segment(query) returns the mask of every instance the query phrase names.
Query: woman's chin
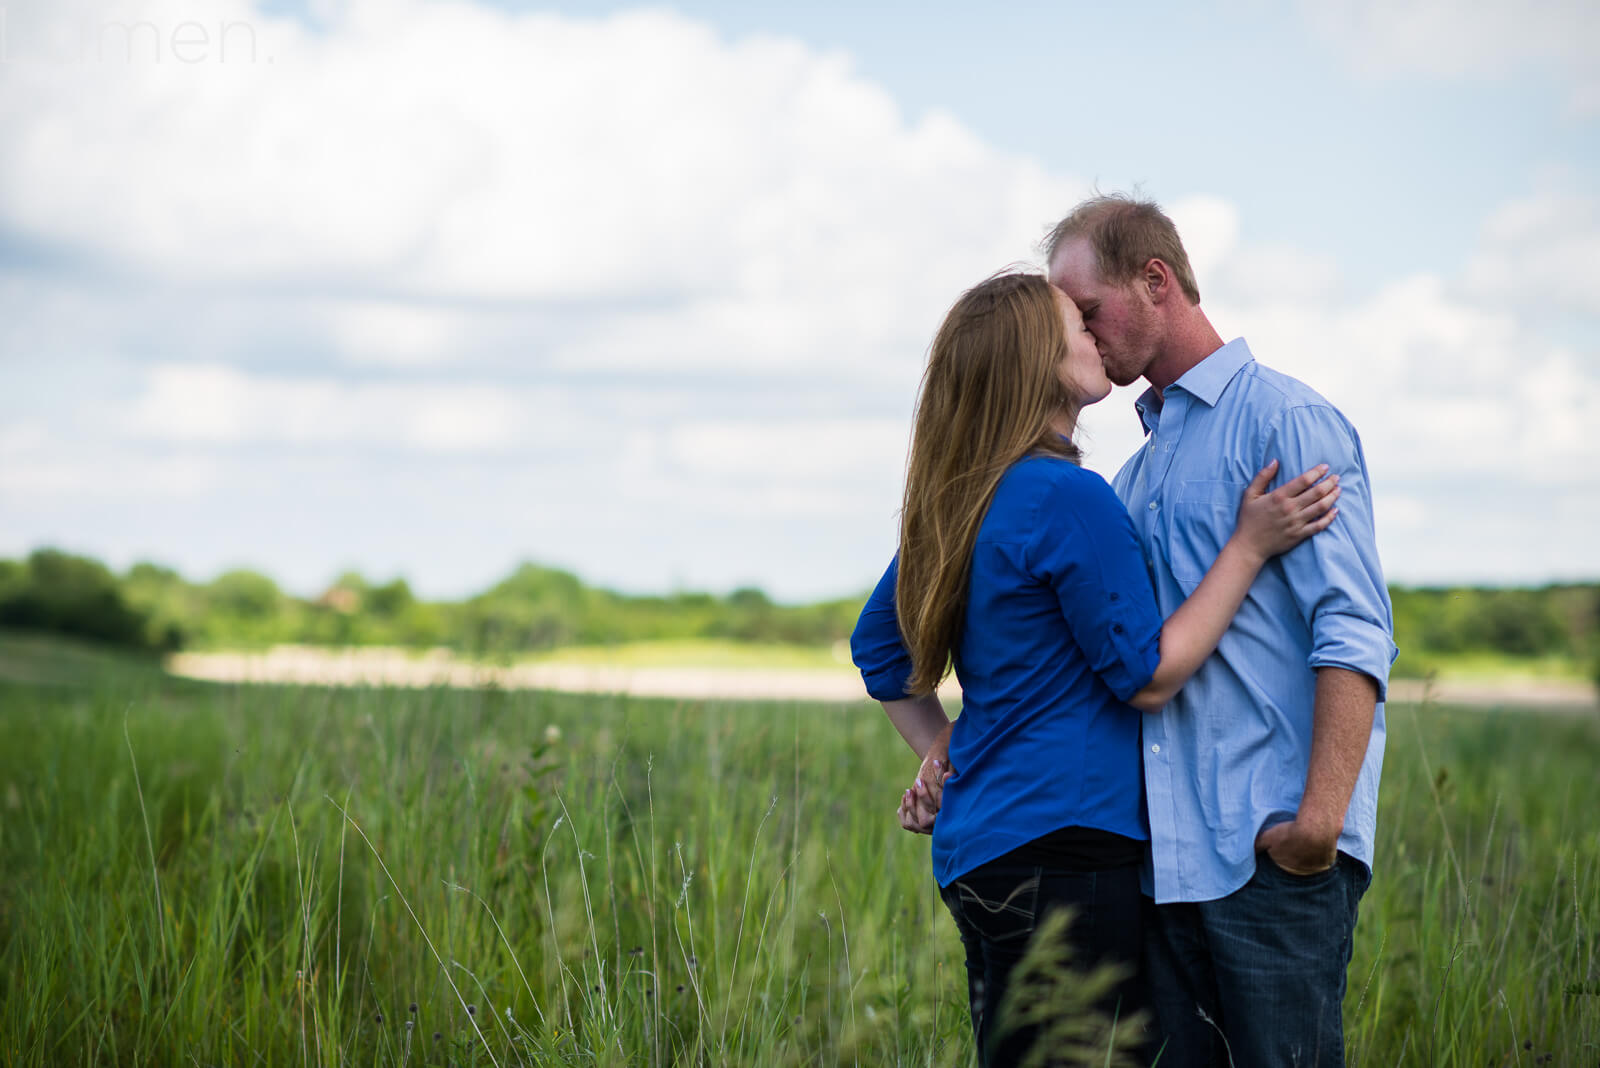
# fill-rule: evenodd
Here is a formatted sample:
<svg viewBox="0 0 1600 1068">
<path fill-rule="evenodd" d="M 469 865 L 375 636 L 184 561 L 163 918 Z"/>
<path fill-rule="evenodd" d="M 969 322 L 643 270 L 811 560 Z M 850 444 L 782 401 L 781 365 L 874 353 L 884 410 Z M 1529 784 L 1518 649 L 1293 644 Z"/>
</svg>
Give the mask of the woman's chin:
<svg viewBox="0 0 1600 1068">
<path fill-rule="evenodd" d="M 1085 395 L 1082 399 L 1080 407 L 1087 407 L 1101 402 L 1109 396 L 1114 389 L 1108 380 L 1102 389 L 1098 389 Z"/>
</svg>

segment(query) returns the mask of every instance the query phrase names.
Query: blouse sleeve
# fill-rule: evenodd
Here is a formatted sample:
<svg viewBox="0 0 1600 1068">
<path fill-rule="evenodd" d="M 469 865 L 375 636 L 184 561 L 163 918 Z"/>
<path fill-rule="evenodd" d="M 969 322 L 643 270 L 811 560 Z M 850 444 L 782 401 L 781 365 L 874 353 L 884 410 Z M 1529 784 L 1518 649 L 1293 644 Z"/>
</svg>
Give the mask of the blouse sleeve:
<svg viewBox="0 0 1600 1068">
<path fill-rule="evenodd" d="M 1060 482 L 1044 499 L 1024 556 L 1031 573 L 1053 589 L 1070 632 L 1099 677 L 1119 700 L 1126 701 L 1151 681 L 1158 663 L 1162 619 L 1157 607 L 1146 560 L 1129 515 L 1108 484 L 1093 472 L 1081 471 L 1073 478 Z"/>
<path fill-rule="evenodd" d="M 895 589 L 897 578 L 897 558 L 891 562 L 863 608 L 851 638 L 852 660 L 860 671 L 869 696 L 880 701 L 901 700 L 908 696 L 905 689 L 912 671 L 912 660 L 901 639 L 895 603 Z"/>
</svg>

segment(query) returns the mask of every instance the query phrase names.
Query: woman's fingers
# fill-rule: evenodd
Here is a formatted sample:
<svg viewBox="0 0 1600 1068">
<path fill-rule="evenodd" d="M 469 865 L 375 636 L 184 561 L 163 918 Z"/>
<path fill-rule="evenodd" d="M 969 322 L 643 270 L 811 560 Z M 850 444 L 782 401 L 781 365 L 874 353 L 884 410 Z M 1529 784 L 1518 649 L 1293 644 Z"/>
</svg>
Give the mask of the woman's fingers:
<svg viewBox="0 0 1600 1068">
<path fill-rule="evenodd" d="M 897 813 L 902 829 L 921 834 L 930 834 L 938 811 L 938 806 L 923 779 L 918 778 L 911 788 L 904 791 Z"/>
<path fill-rule="evenodd" d="M 1268 462 L 1252 479 L 1247 490 L 1247 497 L 1265 495 L 1267 488 L 1279 467 L 1279 461 L 1275 459 Z"/>
<path fill-rule="evenodd" d="M 1281 486 L 1275 493 L 1286 499 L 1292 499 L 1300 496 L 1310 490 L 1314 489 L 1329 471 L 1329 464 L 1319 464 Z"/>
<path fill-rule="evenodd" d="M 1319 518 L 1332 508 L 1342 493 L 1342 489 L 1337 482 L 1337 476 L 1332 476 L 1299 499 L 1298 516 L 1306 522 Z"/>
</svg>

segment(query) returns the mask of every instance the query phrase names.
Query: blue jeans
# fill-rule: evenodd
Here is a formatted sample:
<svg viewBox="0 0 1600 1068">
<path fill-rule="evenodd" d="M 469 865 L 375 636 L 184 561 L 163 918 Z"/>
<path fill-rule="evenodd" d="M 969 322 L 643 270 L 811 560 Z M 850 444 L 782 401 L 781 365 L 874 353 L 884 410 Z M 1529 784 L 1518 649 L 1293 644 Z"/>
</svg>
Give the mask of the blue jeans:
<svg viewBox="0 0 1600 1068">
<path fill-rule="evenodd" d="M 1244 887 L 1217 901 L 1155 905 L 1145 898 L 1145 966 L 1162 1046 L 1158 1065 L 1164 1068 L 1336 1068 L 1343 1065 L 1342 1005 L 1359 901 L 1371 879 L 1364 864 L 1340 852 L 1333 868 L 1312 876 L 1289 875 L 1260 852 L 1254 876 Z"/>
<path fill-rule="evenodd" d="M 1033 1028 L 1008 1029 L 998 1018 L 1011 973 L 1027 951 L 1036 927 L 1051 910 L 1070 906 L 1076 914 L 1068 934 L 1074 967 L 1089 968 L 1104 961 L 1123 964 L 1129 977 L 1097 1007 L 1107 1015 L 1126 1017 L 1146 1004 L 1138 973 L 1141 915 L 1138 865 L 1084 873 L 991 861 L 940 889 L 942 898 L 954 918 L 965 949 L 971 1015 L 980 1066 L 998 1068 L 1019 1064 L 1037 1037 Z"/>
</svg>

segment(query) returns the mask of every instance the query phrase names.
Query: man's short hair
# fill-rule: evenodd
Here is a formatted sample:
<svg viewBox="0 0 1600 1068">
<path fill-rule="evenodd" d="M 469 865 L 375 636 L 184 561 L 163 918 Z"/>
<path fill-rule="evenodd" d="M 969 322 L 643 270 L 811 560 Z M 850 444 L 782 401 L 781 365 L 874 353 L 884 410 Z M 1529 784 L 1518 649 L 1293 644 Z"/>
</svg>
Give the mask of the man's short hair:
<svg viewBox="0 0 1600 1068">
<path fill-rule="evenodd" d="M 1139 200 L 1125 194 L 1105 194 L 1083 201 L 1054 227 L 1044 241 L 1046 264 L 1051 263 L 1061 245 L 1068 240 L 1085 237 L 1095 253 L 1098 269 L 1103 280 L 1113 284 L 1124 284 L 1138 276 L 1150 259 L 1159 258 L 1171 268 L 1183 292 L 1196 305 L 1201 300 L 1190 263 L 1174 224 L 1154 201 Z"/>
</svg>

